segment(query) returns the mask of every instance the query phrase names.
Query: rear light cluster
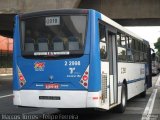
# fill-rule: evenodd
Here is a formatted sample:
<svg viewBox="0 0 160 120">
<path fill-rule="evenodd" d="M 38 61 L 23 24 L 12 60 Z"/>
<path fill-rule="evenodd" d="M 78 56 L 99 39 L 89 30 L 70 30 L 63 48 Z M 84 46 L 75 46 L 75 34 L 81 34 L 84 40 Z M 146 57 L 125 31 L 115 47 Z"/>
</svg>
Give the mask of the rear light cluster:
<svg viewBox="0 0 160 120">
<path fill-rule="evenodd" d="M 20 87 L 23 87 L 25 85 L 26 81 L 22 73 L 18 67 L 18 75 Z"/>
<path fill-rule="evenodd" d="M 88 66 L 82 77 L 80 81 L 81 85 L 85 87 L 87 89 L 88 88 L 88 84 L 89 74 L 89 66 Z"/>
</svg>

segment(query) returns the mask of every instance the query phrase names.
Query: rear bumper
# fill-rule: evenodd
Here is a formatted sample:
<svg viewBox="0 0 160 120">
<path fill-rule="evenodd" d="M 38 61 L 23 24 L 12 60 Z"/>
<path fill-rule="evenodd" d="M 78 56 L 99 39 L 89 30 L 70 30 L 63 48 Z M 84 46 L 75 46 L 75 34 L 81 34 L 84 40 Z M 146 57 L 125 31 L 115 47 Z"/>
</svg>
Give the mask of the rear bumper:
<svg viewBox="0 0 160 120">
<path fill-rule="evenodd" d="M 19 91 L 13 91 L 14 96 L 13 103 L 15 105 L 21 106 L 38 107 L 56 108 L 84 108 L 91 107 L 96 108 L 100 107 L 100 99 L 93 99 L 93 97 L 98 96 L 98 97 L 100 96 L 100 92 L 96 92 L 80 91 L 72 91 L 54 90 L 21 90 Z M 60 97 L 60 100 L 43 99 L 39 99 L 39 96 L 56 96 Z"/>
</svg>

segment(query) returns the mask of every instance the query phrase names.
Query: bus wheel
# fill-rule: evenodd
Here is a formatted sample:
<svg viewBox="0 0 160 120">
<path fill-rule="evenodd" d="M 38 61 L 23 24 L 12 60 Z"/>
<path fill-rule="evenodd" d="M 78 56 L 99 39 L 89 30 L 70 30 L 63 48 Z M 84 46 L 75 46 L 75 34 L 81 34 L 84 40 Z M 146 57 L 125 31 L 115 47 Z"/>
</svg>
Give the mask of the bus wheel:
<svg viewBox="0 0 160 120">
<path fill-rule="evenodd" d="M 117 110 L 115 110 L 119 113 L 123 113 L 125 110 L 127 102 L 127 88 L 125 84 L 122 84 L 122 88 L 121 97 L 121 101 L 120 105 L 117 106 Z"/>
<path fill-rule="evenodd" d="M 145 97 L 146 97 L 147 84 L 144 85 L 144 91 L 139 95 L 144 98 Z"/>
</svg>

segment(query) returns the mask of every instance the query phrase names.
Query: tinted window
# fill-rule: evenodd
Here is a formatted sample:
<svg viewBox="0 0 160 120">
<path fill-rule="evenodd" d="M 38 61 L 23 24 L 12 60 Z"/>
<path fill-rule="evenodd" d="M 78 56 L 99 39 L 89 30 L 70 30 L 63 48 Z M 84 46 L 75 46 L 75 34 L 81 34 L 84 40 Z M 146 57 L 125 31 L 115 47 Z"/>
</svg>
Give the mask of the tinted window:
<svg viewBox="0 0 160 120">
<path fill-rule="evenodd" d="M 133 62 L 134 60 L 134 59 L 133 56 L 134 58 L 133 54 L 133 50 L 129 49 L 127 49 L 127 58 L 128 62 Z"/>
<path fill-rule="evenodd" d="M 123 34 L 121 34 L 121 45 L 122 47 L 126 47 L 126 42 L 125 35 Z"/>
<path fill-rule="evenodd" d="M 122 47 L 118 47 L 118 61 L 126 61 L 126 49 Z"/>
<path fill-rule="evenodd" d="M 107 47 L 106 34 L 106 30 L 105 25 L 104 25 L 100 23 L 99 24 L 99 35 L 100 39 L 99 37 L 100 41 L 100 58 L 103 60 L 108 58 L 108 56 L 107 52 L 108 48 L 107 49 L 108 45 Z"/>
<path fill-rule="evenodd" d="M 24 52 L 37 52 L 46 51 L 44 52 L 53 51 L 80 51 L 84 50 L 85 36 L 86 36 L 85 31 L 86 33 L 87 20 L 87 16 L 83 15 L 78 15 L 72 16 L 68 15 L 60 16 L 52 15 L 54 16 L 41 17 L 37 17 L 26 19 L 21 22 L 22 36 L 22 41 L 23 45 L 22 47 Z"/>
</svg>

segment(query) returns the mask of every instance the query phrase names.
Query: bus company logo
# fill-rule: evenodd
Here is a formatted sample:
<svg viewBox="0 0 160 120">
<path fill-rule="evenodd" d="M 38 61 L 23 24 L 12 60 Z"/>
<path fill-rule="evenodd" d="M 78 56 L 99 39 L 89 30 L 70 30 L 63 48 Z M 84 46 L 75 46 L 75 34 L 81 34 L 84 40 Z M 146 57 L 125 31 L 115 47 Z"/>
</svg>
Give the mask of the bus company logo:
<svg viewBox="0 0 160 120">
<path fill-rule="evenodd" d="M 35 71 L 44 71 L 45 65 L 45 63 L 43 62 L 36 62 L 35 61 L 34 66 Z"/>
</svg>

